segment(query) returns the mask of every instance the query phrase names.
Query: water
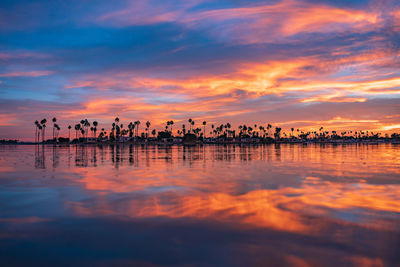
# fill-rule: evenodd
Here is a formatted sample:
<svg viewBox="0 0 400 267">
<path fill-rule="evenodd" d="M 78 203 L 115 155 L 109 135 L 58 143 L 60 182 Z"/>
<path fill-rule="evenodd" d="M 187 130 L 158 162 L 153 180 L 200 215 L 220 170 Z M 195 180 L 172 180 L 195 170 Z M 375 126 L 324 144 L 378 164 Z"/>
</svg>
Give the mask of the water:
<svg viewBox="0 0 400 267">
<path fill-rule="evenodd" d="M 18 264 L 53 265 L 136 265 L 143 266 L 168 265 L 309 266 L 400 266 L 400 146 L 388 144 L 372 145 L 316 145 L 301 145 L 163 147 L 125 146 L 0 146 L 0 258 L 3 266 Z"/>
</svg>

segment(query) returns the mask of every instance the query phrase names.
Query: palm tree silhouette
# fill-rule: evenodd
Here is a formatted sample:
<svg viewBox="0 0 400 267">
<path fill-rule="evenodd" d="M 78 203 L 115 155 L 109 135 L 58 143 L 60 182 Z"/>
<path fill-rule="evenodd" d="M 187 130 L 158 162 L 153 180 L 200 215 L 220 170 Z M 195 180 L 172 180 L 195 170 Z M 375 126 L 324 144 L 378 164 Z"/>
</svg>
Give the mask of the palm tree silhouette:
<svg viewBox="0 0 400 267">
<path fill-rule="evenodd" d="M 53 141 L 55 137 L 55 127 L 56 129 L 55 125 L 57 124 L 55 124 L 57 120 L 54 116 L 52 120 L 53 124 L 53 130 L 52 128 L 53 134 L 52 132 L 53 136 Z"/>
<path fill-rule="evenodd" d="M 70 131 L 72 127 L 71 126 L 71 125 L 68 126 L 69 134 L 69 141 L 70 139 Z"/>
<path fill-rule="evenodd" d="M 136 136 L 139 137 L 139 128 L 140 122 L 138 119 L 136 122 L 135 120 L 136 130 Z"/>
<path fill-rule="evenodd" d="M 60 130 L 60 128 L 58 124 L 55 124 L 54 126 L 56 129 L 56 131 L 55 136 L 57 142 L 58 135 Z"/>
<path fill-rule="evenodd" d="M 146 138 L 148 138 L 148 130 L 151 124 L 148 120 L 146 123 Z"/>
<path fill-rule="evenodd" d="M 171 136 L 173 136 L 173 125 L 174 123 L 172 119 L 170 122 L 169 120 L 169 122 L 171 126 Z"/>
<path fill-rule="evenodd" d="M 191 128 L 193 131 L 193 127 L 195 123 L 195 121 L 194 120 L 191 120 Z"/>
<path fill-rule="evenodd" d="M 206 121 L 202 121 L 204 122 L 202 123 L 203 125 L 204 130 L 203 128 L 204 131 L 204 139 L 206 136 L 206 130 L 205 129 L 206 125 Z"/>
<path fill-rule="evenodd" d="M 86 121 L 82 119 L 80 122 L 81 126 L 80 125 L 80 130 L 85 128 L 85 123 Z M 81 132 L 82 134 L 82 131 Z"/>
<path fill-rule="evenodd" d="M 37 120 L 34 122 L 35 126 L 35 143 L 39 142 L 38 141 L 38 133 L 37 135 L 39 123 Z"/>
<path fill-rule="evenodd" d="M 129 132 L 129 136 L 131 139 L 133 135 L 134 125 L 131 121 L 128 125 Z"/>
<path fill-rule="evenodd" d="M 40 141 L 40 134 L 43 128 L 39 123 L 38 125 L 38 144 Z"/>
<path fill-rule="evenodd" d="M 78 139 L 78 131 L 80 130 L 81 126 L 80 124 L 76 124 L 74 128 L 76 132 L 76 139 Z"/>
<path fill-rule="evenodd" d="M 96 135 L 98 123 L 97 121 L 93 121 L 94 130 L 93 128 L 94 134 L 95 139 L 96 137 Z"/>
<path fill-rule="evenodd" d="M 47 120 L 48 119 L 43 118 L 45 119 L 42 119 L 40 123 L 41 123 L 43 131 L 42 132 L 42 142 L 46 141 L 45 140 L 45 131 Z"/>
<path fill-rule="evenodd" d="M 270 135 L 270 130 L 272 127 L 272 125 L 268 123 L 267 126 L 267 130 L 269 137 Z"/>
<path fill-rule="evenodd" d="M 86 137 L 86 142 L 87 140 L 88 135 L 90 124 L 89 122 L 86 118 L 85 120 L 85 124 L 84 122 Z"/>
<path fill-rule="evenodd" d="M 188 120 L 190 127 L 190 132 L 192 129 L 192 120 L 190 117 Z"/>
</svg>

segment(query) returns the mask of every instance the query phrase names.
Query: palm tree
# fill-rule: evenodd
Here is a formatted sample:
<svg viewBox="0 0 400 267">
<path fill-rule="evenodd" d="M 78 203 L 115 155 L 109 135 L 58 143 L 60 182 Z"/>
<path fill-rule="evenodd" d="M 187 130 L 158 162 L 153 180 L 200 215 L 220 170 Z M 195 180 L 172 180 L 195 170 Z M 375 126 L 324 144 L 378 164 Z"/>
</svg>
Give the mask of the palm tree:
<svg viewBox="0 0 400 267">
<path fill-rule="evenodd" d="M 80 125 L 80 130 L 85 128 L 86 126 L 85 127 L 86 121 L 82 119 L 80 122 L 81 126 Z"/>
<path fill-rule="evenodd" d="M 70 139 L 70 131 L 72 127 L 71 126 L 71 125 L 68 126 L 69 134 L 69 141 Z"/>
<path fill-rule="evenodd" d="M 37 120 L 34 122 L 35 126 L 35 143 L 39 142 L 38 141 L 38 133 L 37 135 L 39 123 Z"/>
<path fill-rule="evenodd" d="M 132 138 L 133 134 L 134 125 L 131 121 L 128 125 L 129 133 L 129 137 Z"/>
<path fill-rule="evenodd" d="M 173 131 L 173 127 L 172 129 L 174 123 L 172 119 L 170 122 L 169 120 L 169 122 L 171 126 L 171 136 L 173 136 L 173 132 L 172 134 Z"/>
<path fill-rule="evenodd" d="M 111 132 L 112 136 L 114 136 L 114 133 L 116 125 L 115 123 L 112 123 L 112 127 Z"/>
<path fill-rule="evenodd" d="M 80 130 L 81 126 L 80 124 L 76 124 L 74 128 L 76 132 L 76 139 L 78 139 L 78 131 Z"/>
<path fill-rule="evenodd" d="M 52 132 L 53 136 L 53 141 L 55 137 L 55 132 L 54 132 L 56 127 L 54 126 L 57 124 L 55 124 L 57 120 L 54 116 L 52 120 L 53 124 L 53 130 L 52 128 L 53 134 Z"/>
<path fill-rule="evenodd" d="M 195 123 L 193 119 L 191 122 L 191 128 L 193 131 L 193 127 Z"/>
<path fill-rule="evenodd" d="M 140 122 L 138 119 L 136 122 L 135 120 L 135 125 L 137 125 L 136 128 L 136 136 L 139 137 L 139 128 Z"/>
<path fill-rule="evenodd" d="M 97 121 L 93 121 L 94 130 L 93 128 L 94 132 L 94 136 L 96 139 L 96 135 L 98 123 Z"/>
<path fill-rule="evenodd" d="M 270 130 L 272 127 L 272 125 L 268 123 L 267 126 L 268 135 L 270 136 Z"/>
<path fill-rule="evenodd" d="M 60 129 L 59 125 L 57 124 L 54 125 L 56 129 L 56 140 L 57 140 Z"/>
<path fill-rule="evenodd" d="M 156 134 L 156 130 L 154 129 L 153 128 L 152 133 L 152 134 L 154 138 Z"/>
<path fill-rule="evenodd" d="M 39 124 L 38 125 L 38 140 L 37 140 L 39 144 L 40 138 L 40 134 L 42 130 L 43 127 Z"/>
<path fill-rule="evenodd" d="M 48 119 L 43 118 L 45 119 L 42 119 L 40 123 L 41 123 L 43 131 L 42 134 L 42 142 L 46 141 L 45 140 L 45 131 L 47 120 Z"/>
<path fill-rule="evenodd" d="M 115 138 L 116 136 L 115 141 L 118 141 L 121 133 L 121 129 L 119 125 L 116 125 L 115 128 Z"/>
<path fill-rule="evenodd" d="M 146 123 L 146 138 L 148 138 L 148 130 L 151 124 L 148 120 Z"/>
<path fill-rule="evenodd" d="M 280 138 L 281 128 L 277 127 L 275 129 L 275 139 L 278 140 Z"/>
<path fill-rule="evenodd" d="M 264 127 L 260 125 L 259 128 L 260 136 L 261 138 L 261 132 L 264 131 Z"/>
<path fill-rule="evenodd" d="M 190 132 L 192 129 L 192 120 L 190 117 L 188 120 L 190 127 Z"/>
<path fill-rule="evenodd" d="M 241 137 L 243 133 L 242 132 L 243 126 L 241 125 L 238 126 L 239 132 L 239 137 Z"/>
<path fill-rule="evenodd" d="M 86 136 L 86 140 L 87 142 L 87 138 L 89 130 L 90 124 L 88 120 L 86 118 L 85 120 L 85 124 L 84 122 Z"/>
<path fill-rule="evenodd" d="M 204 121 L 202 122 L 203 126 L 204 130 L 203 128 L 204 132 L 204 139 L 206 136 L 206 132 L 205 128 L 206 124 L 206 121 Z"/>
</svg>

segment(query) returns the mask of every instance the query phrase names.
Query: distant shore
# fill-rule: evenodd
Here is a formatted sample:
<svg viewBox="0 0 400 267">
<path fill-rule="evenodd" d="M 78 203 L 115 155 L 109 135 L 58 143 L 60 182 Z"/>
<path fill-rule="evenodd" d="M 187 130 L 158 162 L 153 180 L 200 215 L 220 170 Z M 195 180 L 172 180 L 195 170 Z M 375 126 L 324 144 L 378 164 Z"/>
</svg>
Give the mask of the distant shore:
<svg viewBox="0 0 400 267">
<path fill-rule="evenodd" d="M 65 146 L 72 145 L 133 145 L 253 145 L 276 144 L 400 144 L 400 140 L 387 139 L 367 140 L 359 140 L 355 139 L 345 140 L 280 140 L 266 141 L 257 139 L 255 140 L 226 140 L 204 141 L 199 140 L 187 142 L 180 140 L 154 140 L 150 141 L 146 140 L 126 141 L 98 141 L 68 142 L 59 142 L 49 141 L 36 143 L 34 142 L 28 142 L 13 140 L 1 140 L 0 145 L 61 145 Z"/>
</svg>

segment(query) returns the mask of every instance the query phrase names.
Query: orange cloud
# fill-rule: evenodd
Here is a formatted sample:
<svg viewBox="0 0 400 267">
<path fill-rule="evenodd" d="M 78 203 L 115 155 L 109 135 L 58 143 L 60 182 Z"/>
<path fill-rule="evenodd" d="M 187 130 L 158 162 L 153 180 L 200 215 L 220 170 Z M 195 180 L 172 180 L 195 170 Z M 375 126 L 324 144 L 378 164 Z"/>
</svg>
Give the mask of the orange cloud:
<svg viewBox="0 0 400 267">
<path fill-rule="evenodd" d="M 341 81 L 337 78 L 329 78 L 329 73 L 321 76 L 321 72 L 338 64 L 345 64 L 341 58 L 338 62 L 325 63 L 314 58 L 298 58 L 291 60 L 271 61 L 263 63 L 246 63 L 238 64 L 237 69 L 233 72 L 216 76 L 212 75 L 198 75 L 191 77 L 176 79 L 151 78 L 130 73 L 122 73 L 115 76 L 95 77 L 88 77 L 88 81 L 78 81 L 67 87 L 71 88 L 85 86 L 90 86 L 105 90 L 119 86 L 135 92 L 143 87 L 150 93 L 165 94 L 173 92 L 191 98 L 229 94 L 239 89 L 246 91 L 255 96 L 274 94 L 284 94 L 288 92 L 309 92 L 329 90 L 336 90 L 334 94 L 322 95 L 302 99 L 301 102 L 313 102 L 317 101 L 336 102 L 365 102 L 367 95 L 400 94 L 400 78 L 396 77 L 390 78 L 372 79 L 356 81 Z M 358 65 L 358 60 L 369 60 L 376 55 L 368 57 L 346 59 Z M 352 97 L 347 94 L 360 93 L 361 97 Z M 309 66 L 314 66 L 313 70 L 305 70 Z M 286 79 L 292 77 L 296 79 Z"/>
<path fill-rule="evenodd" d="M 277 96 L 281 97 L 292 96 L 290 104 L 301 103 L 327 102 L 342 103 L 360 103 L 367 102 L 368 98 L 376 96 L 388 96 L 392 97 L 400 94 L 400 77 L 381 77 L 376 74 L 347 79 L 346 76 L 337 78 L 332 76 L 339 68 L 357 66 L 365 63 L 370 66 L 375 61 L 390 57 L 390 53 L 385 51 L 377 51 L 366 55 L 346 56 L 327 62 L 315 57 L 305 57 L 286 60 L 273 60 L 262 63 L 246 63 L 236 64 L 234 71 L 219 75 L 191 74 L 181 78 L 157 78 L 154 72 L 151 77 L 143 73 L 120 72 L 114 75 L 89 76 L 81 80 L 77 80 L 67 87 L 68 90 L 82 86 L 87 86 L 99 91 L 116 90 L 120 88 L 124 97 L 98 97 L 87 101 L 82 109 L 66 111 L 66 117 L 74 117 L 91 115 L 111 120 L 114 115 L 121 115 L 129 121 L 129 118 L 137 118 L 141 120 L 151 120 L 154 126 L 160 126 L 167 120 L 187 115 L 197 120 L 217 121 L 224 117 L 234 116 L 266 109 L 265 106 L 246 108 L 237 103 L 247 100 L 255 100 L 264 96 Z M 374 130 L 378 129 L 385 130 L 396 122 L 386 122 L 382 119 L 374 119 L 372 124 L 363 119 L 357 119 L 345 120 L 341 119 L 336 121 L 306 120 L 302 122 L 307 129 L 314 129 L 326 124 L 331 128 L 336 127 L 340 130 L 344 129 L 353 130 L 358 128 Z M 279 125 L 288 125 L 287 121 L 271 121 Z M 273 104 L 268 106 L 269 110 L 274 108 Z M 172 99 L 172 101 L 163 101 L 163 99 Z M 153 99 L 161 100 L 153 103 Z"/>
<path fill-rule="evenodd" d="M 366 12 L 357 10 L 350 10 L 342 9 L 321 5 L 306 5 L 297 3 L 297 6 L 295 10 L 290 9 L 295 15 L 291 16 L 285 23 L 283 26 L 283 33 L 289 35 L 301 32 L 325 32 L 338 30 L 342 30 L 343 24 L 347 24 L 350 28 L 354 28 L 358 29 L 375 24 L 379 21 L 379 14 Z M 288 7 L 294 3 L 296 3 L 295 1 L 288 1 Z"/>
<path fill-rule="evenodd" d="M 314 97 L 306 98 L 307 99 L 303 99 L 300 101 L 304 103 L 317 102 L 364 102 L 368 99 L 364 98 L 348 97 L 340 97 L 340 94 L 332 94 L 330 95 L 322 95 Z"/>
<path fill-rule="evenodd" d="M 351 29 L 359 32 L 365 29 L 370 29 L 381 22 L 379 11 L 373 12 L 335 7 L 323 4 L 309 3 L 302 1 L 284 0 L 274 4 L 232 8 L 222 8 L 204 11 L 194 11 L 190 9 L 198 5 L 199 1 L 189 1 L 181 3 L 176 3 L 173 7 L 166 4 L 153 7 L 150 1 L 135 1 L 127 8 L 99 16 L 99 23 L 109 23 L 120 26 L 149 24 L 169 22 L 179 23 L 187 28 L 206 28 L 217 37 L 222 35 L 242 43 L 262 43 L 292 35 L 305 32 L 330 32 L 343 31 Z M 219 26 L 210 29 L 210 24 Z M 239 21 L 242 23 L 231 23 L 231 21 Z"/>
<path fill-rule="evenodd" d="M 383 126 L 379 129 L 386 131 L 391 130 L 397 129 L 396 130 L 400 129 L 400 124 L 394 124 L 390 125 Z"/>
</svg>

